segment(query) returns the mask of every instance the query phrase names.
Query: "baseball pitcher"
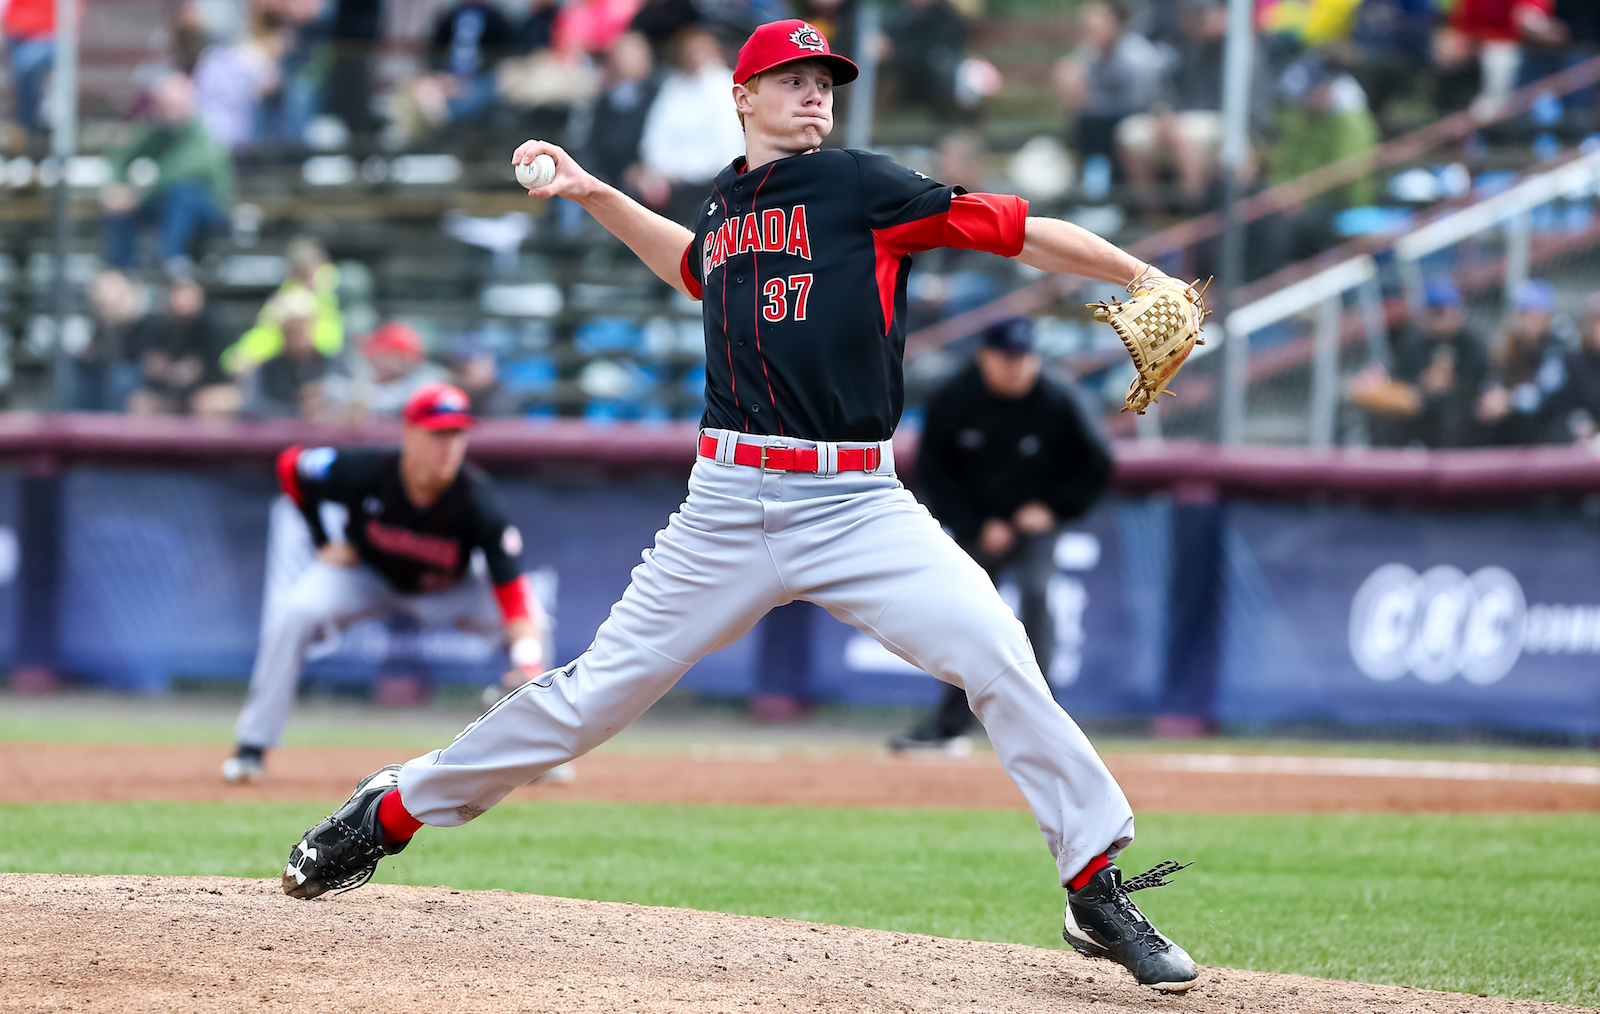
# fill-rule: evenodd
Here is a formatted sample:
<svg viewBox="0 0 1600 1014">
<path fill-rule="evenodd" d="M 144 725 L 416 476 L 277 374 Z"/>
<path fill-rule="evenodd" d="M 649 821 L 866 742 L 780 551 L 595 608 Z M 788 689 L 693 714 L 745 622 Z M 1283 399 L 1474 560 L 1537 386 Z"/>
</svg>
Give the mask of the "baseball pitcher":
<svg viewBox="0 0 1600 1014">
<path fill-rule="evenodd" d="M 303 898 L 366 882 L 382 857 L 399 851 L 423 823 L 447 828 L 470 821 L 540 773 L 593 749 L 643 713 L 699 658 L 740 638 L 770 609 L 797 598 L 814 602 L 920 668 L 963 689 L 1006 771 L 1028 800 L 1068 893 L 1065 933 L 1078 950 L 1121 962 L 1141 982 L 1166 991 L 1188 990 L 1198 979 L 1192 959 L 1153 928 L 1126 894 L 1158 883 L 1171 864 L 1124 884 L 1112 861 L 1134 836 L 1130 803 L 1081 731 L 1052 698 L 1023 629 L 984 574 L 897 480 L 890 438 L 901 415 L 906 283 L 913 253 L 943 246 L 987 250 L 1045 269 L 1131 285 L 1133 299 L 1102 308 L 1129 342 L 1151 346 L 1129 402 L 1140 410 L 1163 388 L 1197 336 L 1202 311 L 1191 290 L 1082 229 L 1061 221 L 1028 217 L 1026 201 L 1010 196 L 964 193 L 867 151 L 820 149 L 833 124 L 834 88 L 856 78 L 858 69 L 803 20 L 760 26 L 740 51 L 733 90 L 747 150 L 713 180 L 691 232 L 597 180 L 554 144 L 529 140 L 512 157 L 521 166 L 553 158 L 556 176 L 530 193 L 573 199 L 678 291 L 702 302 L 707 353 L 706 408 L 686 500 L 658 535 L 587 652 L 508 695 L 445 748 L 369 775 L 348 802 L 293 845 L 283 879 L 286 894 Z"/>
</svg>

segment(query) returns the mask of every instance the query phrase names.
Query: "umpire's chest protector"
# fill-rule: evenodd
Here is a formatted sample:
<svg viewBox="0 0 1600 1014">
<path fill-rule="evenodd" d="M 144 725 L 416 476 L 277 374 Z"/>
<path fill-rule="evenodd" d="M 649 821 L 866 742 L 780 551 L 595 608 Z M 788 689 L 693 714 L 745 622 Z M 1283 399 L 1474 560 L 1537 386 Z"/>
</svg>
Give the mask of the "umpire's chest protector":
<svg viewBox="0 0 1600 1014">
<path fill-rule="evenodd" d="M 717 177 L 696 221 L 694 241 L 683 258 L 682 274 L 691 293 L 702 298 L 707 350 L 706 426 L 827 441 L 886 440 L 893 433 L 903 406 L 902 358 L 905 336 L 905 284 L 913 252 L 943 246 L 1020 247 L 1025 201 L 988 195 L 956 196 L 963 193 L 875 154 L 850 150 L 817 150 L 746 171 L 741 157 Z M 953 202 L 960 201 L 954 219 L 979 218 L 980 246 L 952 217 Z M 976 212 L 963 206 L 977 200 Z"/>
</svg>

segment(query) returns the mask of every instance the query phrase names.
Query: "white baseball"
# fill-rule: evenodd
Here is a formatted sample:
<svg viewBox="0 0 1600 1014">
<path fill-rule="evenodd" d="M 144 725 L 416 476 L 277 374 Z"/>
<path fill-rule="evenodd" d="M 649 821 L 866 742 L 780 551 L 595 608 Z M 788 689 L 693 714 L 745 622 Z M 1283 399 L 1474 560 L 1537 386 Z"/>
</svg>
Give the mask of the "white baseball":
<svg viewBox="0 0 1600 1014">
<path fill-rule="evenodd" d="M 529 191 L 549 185 L 556 177 L 556 164 L 552 156 L 546 153 L 541 153 L 535 156 L 531 164 L 518 164 L 515 168 L 517 181 Z"/>
</svg>

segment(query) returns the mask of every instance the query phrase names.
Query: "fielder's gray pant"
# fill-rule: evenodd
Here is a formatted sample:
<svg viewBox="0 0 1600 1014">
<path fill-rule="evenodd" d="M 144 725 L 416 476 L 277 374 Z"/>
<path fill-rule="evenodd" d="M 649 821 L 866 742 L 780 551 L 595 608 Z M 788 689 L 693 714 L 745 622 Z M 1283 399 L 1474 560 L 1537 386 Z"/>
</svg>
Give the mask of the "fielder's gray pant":
<svg viewBox="0 0 1600 1014">
<path fill-rule="evenodd" d="M 330 628 L 345 629 L 359 621 L 400 612 L 409 613 L 425 626 L 446 625 L 497 638 L 502 630 L 498 606 L 487 581 L 470 573 L 455 587 L 435 593 L 407 595 L 396 591 L 386 580 L 365 565 L 350 567 L 334 566 L 313 562 L 294 583 L 265 625 L 251 677 L 247 699 L 235 727 L 235 742 L 256 747 L 277 747 L 292 707 L 307 648 Z"/>
<path fill-rule="evenodd" d="M 964 689 L 1005 770 L 1026 797 L 1065 883 L 1096 854 L 1121 851 L 1133 838 L 1133 815 L 1125 796 L 1082 732 L 1051 696 L 1021 625 L 978 565 L 952 541 L 895 477 L 887 443 L 879 472 L 826 475 L 770 472 L 730 463 L 732 432 L 710 430 L 728 454 L 696 460 L 686 500 L 633 571 L 630 585 L 581 657 L 511 693 L 444 748 L 407 762 L 398 781 L 405 807 L 418 819 L 437 826 L 462 825 L 552 767 L 592 750 L 638 717 L 702 656 L 736 641 L 773 607 L 798 598 L 814 602 L 920 668 Z M 810 442 L 762 437 L 762 443 L 811 446 Z"/>
</svg>

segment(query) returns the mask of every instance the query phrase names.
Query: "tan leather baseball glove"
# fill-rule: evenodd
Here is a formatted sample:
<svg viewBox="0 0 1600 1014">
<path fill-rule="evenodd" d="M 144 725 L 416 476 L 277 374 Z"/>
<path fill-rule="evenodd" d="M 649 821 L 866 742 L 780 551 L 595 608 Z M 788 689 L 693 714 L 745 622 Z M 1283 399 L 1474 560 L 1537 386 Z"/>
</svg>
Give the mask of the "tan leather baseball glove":
<svg viewBox="0 0 1600 1014">
<path fill-rule="evenodd" d="M 1126 286 L 1132 296 L 1126 303 L 1113 298 L 1106 302 L 1086 304 L 1097 320 L 1111 324 L 1127 349 L 1138 373 L 1129 386 L 1123 410 L 1143 414 L 1162 392 L 1175 396 L 1167 387 L 1195 346 L 1205 342 L 1200 337 L 1202 320 L 1209 314 L 1203 303 L 1204 290 L 1163 275 L 1148 278 L 1142 274 Z"/>
</svg>

